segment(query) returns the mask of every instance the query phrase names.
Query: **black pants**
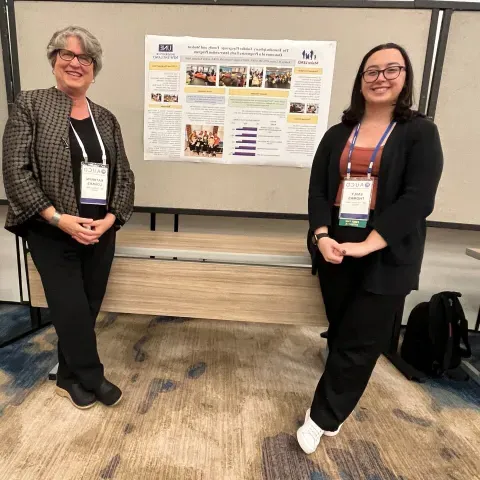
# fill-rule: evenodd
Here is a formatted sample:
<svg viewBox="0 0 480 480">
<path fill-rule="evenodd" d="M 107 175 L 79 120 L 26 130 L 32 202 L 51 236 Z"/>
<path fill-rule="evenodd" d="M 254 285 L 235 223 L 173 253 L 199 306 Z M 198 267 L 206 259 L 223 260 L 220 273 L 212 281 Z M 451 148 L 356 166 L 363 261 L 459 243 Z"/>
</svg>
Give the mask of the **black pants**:
<svg viewBox="0 0 480 480">
<path fill-rule="evenodd" d="M 361 286 L 368 258 L 360 259 L 345 257 L 340 265 L 329 264 L 322 259 L 319 266 L 319 276 L 329 325 L 328 334 L 329 353 L 324 372 L 317 386 L 311 408 L 311 417 L 319 427 L 330 432 L 336 430 L 352 412 L 363 394 L 379 356 L 388 344 L 391 338 L 396 313 L 402 308 L 405 296 L 399 295 L 377 295 L 364 291 Z"/>
<path fill-rule="evenodd" d="M 38 222 L 29 229 L 27 236 L 28 245 L 34 262 L 41 277 L 52 321 L 58 336 L 58 356 L 59 364 L 57 378 L 58 385 L 79 381 L 87 390 L 94 390 L 104 379 L 104 369 L 98 355 L 95 331 L 95 323 L 104 297 L 115 249 L 115 232 L 113 228 L 102 235 L 98 244 L 86 246 L 80 244 L 58 229 Z"/>
</svg>

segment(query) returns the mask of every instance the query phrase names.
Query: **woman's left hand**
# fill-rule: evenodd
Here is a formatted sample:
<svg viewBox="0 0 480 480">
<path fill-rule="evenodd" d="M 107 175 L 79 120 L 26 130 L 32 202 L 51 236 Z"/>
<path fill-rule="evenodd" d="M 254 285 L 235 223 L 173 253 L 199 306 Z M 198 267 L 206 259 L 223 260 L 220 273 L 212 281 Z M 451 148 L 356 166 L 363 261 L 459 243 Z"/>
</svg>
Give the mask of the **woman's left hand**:
<svg viewBox="0 0 480 480">
<path fill-rule="evenodd" d="M 366 242 L 360 242 L 358 243 L 346 243 L 340 244 L 340 250 L 344 256 L 348 256 L 356 258 L 361 258 L 371 253 L 371 249 Z"/>
</svg>

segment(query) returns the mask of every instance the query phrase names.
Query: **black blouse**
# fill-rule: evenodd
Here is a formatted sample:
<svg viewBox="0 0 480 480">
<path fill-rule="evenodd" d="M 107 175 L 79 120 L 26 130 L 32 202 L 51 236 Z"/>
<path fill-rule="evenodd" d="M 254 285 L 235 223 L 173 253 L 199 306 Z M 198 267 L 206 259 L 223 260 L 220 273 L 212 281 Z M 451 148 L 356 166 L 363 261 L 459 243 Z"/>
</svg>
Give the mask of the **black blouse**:
<svg viewBox="0 0 480 480">
<path fill-rule="evenodd" d="M 82 217 L 96 220 L 104 218 L 107 212 L 107 206 L 96 205 L 80 204 L 81 176 L 81 164 L 84 161 L 82 151 L 73 130 L 70 125 L 69 135 L 71 156 L 72 168 L 76 197 L 80 215 Z M 91 117 L 81 120 L 70 118 L 71 122 L 75 130 L 82 141 L 88 157 L 88 161 L 94 163 L 102 163 L 102 152 L 94 127 Z M 110 159 L 107 149 L 107 164 L 110 165 Z"/>
</svg>

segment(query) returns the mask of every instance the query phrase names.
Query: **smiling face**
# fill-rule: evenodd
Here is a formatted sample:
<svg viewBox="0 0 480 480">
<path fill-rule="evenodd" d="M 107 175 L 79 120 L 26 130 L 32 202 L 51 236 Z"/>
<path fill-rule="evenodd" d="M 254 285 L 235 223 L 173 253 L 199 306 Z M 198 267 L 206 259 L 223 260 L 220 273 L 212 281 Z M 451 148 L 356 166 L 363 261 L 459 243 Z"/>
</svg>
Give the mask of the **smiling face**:
<svg viewBox="0 0 480 480">
<path fill-rule="evenodd" d="M 391 105 L 395 104 L 405 84 L 406 78 L 405 61 L 400 51 L 392 48 L 378 51 L 371 55 L 368 59 L 363 70 L 361 85 L 361 90 L 367 104 L 378 105 L 386 104 Z M 378 73 L 379 70 L 384 72 Z"/>
<path fill-rule="evenodd" d="M 76 56 L 71 60 L 67 60 L 57 53 L 54 69 L 54 74 L 56 78 L 58 88 L 69 95 L 74 96 L 84 95 L 94 79 L 94 64 L 86 65 L 82 64 Z M 84 49 L 79 39 L 74 36 L 69 36 L 64 49 L 72 52 L 76 55 L 85 55 Z"/>
</svg>

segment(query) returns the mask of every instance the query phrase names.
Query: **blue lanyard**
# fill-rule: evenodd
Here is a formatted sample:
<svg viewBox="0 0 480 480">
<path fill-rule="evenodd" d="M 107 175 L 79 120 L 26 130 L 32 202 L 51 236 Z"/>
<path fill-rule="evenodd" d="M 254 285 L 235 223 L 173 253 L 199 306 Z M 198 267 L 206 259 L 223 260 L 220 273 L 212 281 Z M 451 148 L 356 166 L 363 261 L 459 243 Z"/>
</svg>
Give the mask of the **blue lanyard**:
<svg viewBox="0 0 480 480">
<path fill-rule="evenodd" d="M 367 172 L 368 179 L 370 179 L 374 164 L 378 151 L 395 124 L 396 123 L 392 121 L 388 126 L 378 143 L 374 150 L 372 154 Z M 360 128 L 361 124 L 359 123 L 356 128 L 350 146 L 348 155 L 347 166 L 347 179 L 349 179 L 351 174 L 351 160 L 354 148 L 356 143 Z"/>
</svg>

